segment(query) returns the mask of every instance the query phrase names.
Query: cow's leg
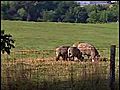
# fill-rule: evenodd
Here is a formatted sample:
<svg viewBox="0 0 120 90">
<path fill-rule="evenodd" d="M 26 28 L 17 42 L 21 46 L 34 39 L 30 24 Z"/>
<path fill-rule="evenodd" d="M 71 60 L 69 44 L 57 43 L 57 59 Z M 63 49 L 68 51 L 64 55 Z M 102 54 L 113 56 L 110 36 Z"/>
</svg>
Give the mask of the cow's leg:
<svg viewBox="0 0 120 90">
<path fill-rule="evenodd" d="M 56 61 L 58 61 L 60 56 L 60 52 L 56 51 Z"/>
<path fill-rule="evenodd" d="M 80 59 L 82 62 L 84 59 L 83 55 L 82 54 L 81 52 Z"/>
<path fill-rule="evenodd" d="M 90 58 L 91 60 L 91 56 L 89 55 L 87 55 L 89 60 Z"/>
<path fill-rule="evenodd" d="M 95 62 L 95 52 L 91 52 L 91 56 L 92 62 Z"/>
<path fill-rule="evenodd" d="M 71 61 L 74 61 L 74 57 L 73 56 Z"/>
<path fill-rule="evenodd" d="M 96 60 L 92 59 L 92 63 L 93 62 Z"/>
<path fill-rule="evenodd" d="M 74 61 L 74 57 L 72 56 L 73 57 L 69 57 L 70 61 Z"/>
<path fill-rule="evenodd" d="M 69 62 L 71 60 L 69 56 L 68 58 Z"/>
<path fill-rule="evenodd" d="M 59 53 L 56 57 L 56 61 L 58 61 L 60 57 Z"/>
<path fill-rule="evenodd" d="M 56 59 L 56 61 L 58 61 L 60 57 L 61 56 L 57 56 Z"/>
<path fill-rule="evenodd" d="M 65 60 L 65 55 L 62 56 L 63 60 Z"/>
<path fill-rule="evenodd" d="M 81 56 L 79 55 L 78 54 L 77 58 L 80 62 L 81 60 Z"/>
<path fill-rule="evenodd" d="M 81 55 L 80 60 L 83 61 L 84 59 L 83 55 L 82 57 Z"/>
<path fill-rule="evenodd" d="M 71 60 L 72 56 L 71 58 L 68 54 L 67 56 L 69 61 L 71 61 Z"/>
<path fill-rule="evenodd" d="M 67 61 L 68 56 L 69 55 L 65 54 L 65 60 Z"/>
<path fill-rule="evenodd" d="M 92 57 L 92 62 L 95 62 L 96 60 L 95 56 Z"/>
<path fill-rule="evenodd" d="M 82 52 L 80 52 L 80 59 L 82 62 L 84 58 Z"/>
</svg>

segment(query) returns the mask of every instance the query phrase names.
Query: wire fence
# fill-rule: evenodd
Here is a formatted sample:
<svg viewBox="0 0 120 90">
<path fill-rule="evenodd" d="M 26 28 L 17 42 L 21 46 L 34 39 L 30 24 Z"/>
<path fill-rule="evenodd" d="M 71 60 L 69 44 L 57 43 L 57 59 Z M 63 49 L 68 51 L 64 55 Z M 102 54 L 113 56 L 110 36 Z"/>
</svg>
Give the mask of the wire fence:
<svg viewBox="0 0 120 90">
<path fill-rule="evenodd" d="M 25 50 L 12 52 L 10 56 L 4 55 L 2 55 L 1 74 L 1 89 L 4 90 L 103 90 L 110 90 L 109 83 L 109 75 L 110 69 L 109 71 L 110 66 L 109 57 L 110 57 L 110 53 L 109 48 L 104 48 L 106 49 L 98 49 L 99 53 L 100 51 L 101 58 L 107 58 L 107 61 L 102 61 L 95 63 L 93 63 L 88 60 L 87 62 L 69 61 L 65 61 L 61 60 L 57 61 L 55 59 L 55 51 L 53 50 L 43 50 L 39 51 L 31 50 Z M 119 54 L 118 49 L 117 47 L 116 54 L 116 65 L 115 72 L 116 80 L 115 82 L 116 90 L 119 90 L 119 65 L 118 60 Z"/>
</svg>

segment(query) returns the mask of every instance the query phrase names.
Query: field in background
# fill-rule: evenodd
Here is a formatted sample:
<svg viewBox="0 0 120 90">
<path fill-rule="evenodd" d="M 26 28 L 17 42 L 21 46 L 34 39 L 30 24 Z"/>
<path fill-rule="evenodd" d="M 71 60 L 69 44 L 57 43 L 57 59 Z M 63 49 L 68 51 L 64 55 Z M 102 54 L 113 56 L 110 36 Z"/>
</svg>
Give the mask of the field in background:
<svg viewBox="0 0 120 90">
<path fill-rule="evenodd" d="M 82 24 L 64 23 L 42 22 L 34 22 L 12 21 L 2 21 L 2 24 L 1 22 L 2 27 L 5 31 L 5 33 L 9 33 L 13 35 L 14 39 L 16 40 L 15 43 L 16 48 L 11 50 L 13 51 L 12 52 L 10 56 L 4 55 L 2 55 L 1 75 L 2 81 L 2 85 L 1 85 L 3 90 L 7 90 L 11 88 L 11 90 L 31 90 L 29 89 L 36 90 L 110 90 L 109 85 L 109 68 L 110 63 L 109 61 L 96 63 L 86 62 L 80 63 L 82 62 L 60 61 L 55 61 L 55 53 L 53 49 L 58 46 L 61 45 L 71 45 L 77 41 L 88 42 L 94 45 L 99 51 L 102 57 L 110 58 L 110 44 L 114 44 L 118 46 L 118 26 L 116 23 L 106 24 Z M 116 79 L 115 82 L 115 86 L 116 90 L 119 90 L 119 80 L 118 82 L 119 76 L 119 65 L 118 61 L 116 61 L 116 69 L 115 74 Z M 116 60 L 118 60 L 119 56 L 119 48 L 117 48 L 116 51 Z M 18 51 L 20 50 L 26 50 L 24 51 Z M 38 50 L 36 51 L 33 50 Z"/>
<path fill-rule="evenodd" d="M 2 28 L 4 29 L 6 33 L 8 33 L 12 34 L 15 40 L 16 50 L 30 49 L 37 50 L 46 50 L 53 49 L 58 46 L 61 45 L 71 45 L 74 43 L 79 41 L 84 42 L 88 42 L 94 45 L 95 45 L 96 48 L 109 48 L 111 44 L 116 44 L 118 48 L 118 40 L 119 42 L 118 36 L 119 28 L 117 23 L 99 24 L 90 24 L 72 23 L 65 23 L 47 22 L 34 22 L 16 21 L 12 21 L 2 20 L 1 23 Z"/>
<path fill-rule="evenodd" d="M 13 37 L 15 40 L 15 44 L 16 48 L 14 49 L 12 49 L 12 51 L 21 50 L 52 50 L 61 45 L 71 45 L 74 43 L 79 41 L 84 42 L 88 42 L 92 44 L 97 48 L 98 48 L 99 53 L 103 56 L 109 58 L 110 52 L 110 46 L 111 44 L 115 44 L 118 48 L 118 43 L 119 39 L 118 34 L 119 30 L 118 23 L 99 24 L 90 24 L 72 23 L 65 23 L 47 22 L 32 22 L 18 21 L 14 21 L 2 20 L 1 25 L 2 27 L 5 31 L 5 33 L 9 33 L 13 35 Z M 119 52 L 117 47 L 117 53 L 116 55 L 118 60 L 119 54 Z M 25 57 L 28 55 L 24 55 Z M 19 57 L 19 55 L 16 56 Z"/>
</svg>

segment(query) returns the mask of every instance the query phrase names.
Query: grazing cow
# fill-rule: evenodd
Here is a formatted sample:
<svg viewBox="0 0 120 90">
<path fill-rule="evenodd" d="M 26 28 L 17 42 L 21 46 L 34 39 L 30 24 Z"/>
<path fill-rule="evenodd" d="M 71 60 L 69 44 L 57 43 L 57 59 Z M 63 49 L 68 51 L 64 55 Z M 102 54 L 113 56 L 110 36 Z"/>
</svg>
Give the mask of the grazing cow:
<svg viewBox="0 0 120 90">
<path fill-rule="evenodd" d="M 60 56 L 61 56 L 63 60 L 67 60 L 68 56 L 68 48 L 71 46 L 58 46 L 60 47 L 56 48 L 56 60 L 57 62 L 60 58 Z"/>
<path fill-rule="evenodd" d="M 77 47 L 72 47 L 74 46 L 68 48 L 68 56 L 70 61 L 72 57 L 72 62 L 74 59 L 74 57 L 77 57 L 77 59 L 82 61 L 83 57 L 82 58 L 82 53 L 80 51 Z"/>
<path fill-rule="evenodd" d="M 100 56 L 97 50 L 93 45 L 86 43 L 80 43 L 76 45 L 79 50 L 81 51 L 84 56 L 87 55 L 88 57 L 88 58 L 92 59 L 92 63 L 93 62 L 99 59 Z M 76 44 L 72 45 L 75 46 L 75 45 Z"/>
</svg>

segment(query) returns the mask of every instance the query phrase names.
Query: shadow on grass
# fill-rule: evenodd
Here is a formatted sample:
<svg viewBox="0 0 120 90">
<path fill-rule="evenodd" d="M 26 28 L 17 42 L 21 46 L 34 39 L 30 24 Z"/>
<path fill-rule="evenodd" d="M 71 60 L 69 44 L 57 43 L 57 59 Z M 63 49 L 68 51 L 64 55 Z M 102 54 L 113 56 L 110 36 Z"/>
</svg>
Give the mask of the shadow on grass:
<svg viewBox="0 0 120 90">
<path fill-rule="evenodd" d="M 84 63 L 84 64 L 77 63 L 73 63 L 69 62 L 72 64 L 64 63 L 59 64 L 61 63 L 55 62 L 57 63 L 44 64 L 46 63 L 40 63 L 38 66 L 34 65 L 28 65 L 21 63 L 7 65 L 2 65 L 2 76 L 1 90 L 111 90 L 109 86 L 109 80 L 108 71 L 110 71 L 106 69 L 108 69 L 108 67 L 105 62 L 103 66 L 100 62 L 100 64 Z M 119 90 L 119 81 L 118 79 L 119 77 L 116 78 L 115 86 L 115 90 Z"/>
<path fill-rule="evenodd" d="M 19 80 L 21 81 L 12 81 L 8 84 L 10 85 L 2 85 L 1 90 L 110 90 L 110 88 L 108 84 L 109 83 L 108 80 L 103 80 L 99 78 L 100 79 L 90 80 L 80 80 L 72 82 L 70 81 L 72 80 L 64 81 L 58 81 L 60 80 L 56 81 L 51 81 L 37 82 L 31 81 L 29 80 L 25 81 Z M 119 90 L 119 81 L 116 81 L 115 84 L 115 90 Z"/>
</svg>

